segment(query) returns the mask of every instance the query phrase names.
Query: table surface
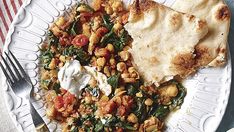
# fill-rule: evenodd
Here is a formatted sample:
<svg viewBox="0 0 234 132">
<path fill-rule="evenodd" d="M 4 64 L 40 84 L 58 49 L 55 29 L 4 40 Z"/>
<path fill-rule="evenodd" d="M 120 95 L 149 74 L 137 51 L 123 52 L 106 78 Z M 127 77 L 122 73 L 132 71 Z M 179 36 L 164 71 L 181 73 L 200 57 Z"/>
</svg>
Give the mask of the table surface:
<svg viewBox="0 0 234 132">
<path fill-rule="evenodd" d="M 228 130 L 232 128 L 234 128 L 234 86 L 233 81 L 234 83 L 234 78 L 232 78 L 232 82 L 230 96 L 229 101 L 225 114 L 221 123 L 218 129 L 217 128 L 217 132 L 223 132 Z M 11 120 L 10 116 L 7 109 L 3 96 L 3 90 L 0 82 L 0 132 L 13 132 L 17 131 L 16 128 Z M 229 37 L 229 44 L 231 55 L 232 62 L 234 62 L 234 2 L 233 4 L 230 8 L 233 13 L 232 15 L 231 26 Z M 1 72 L 0 75 L 0 79 L 1 81 L 2 74 Z M 234 69 L 234 64 L 233 66 L 232 64 L 232 69 Z M 233 76 L 234 71 L 234 70 L 232 72 Z M 1 46 L 0 48 L 1 50 Z"/>
</svg>

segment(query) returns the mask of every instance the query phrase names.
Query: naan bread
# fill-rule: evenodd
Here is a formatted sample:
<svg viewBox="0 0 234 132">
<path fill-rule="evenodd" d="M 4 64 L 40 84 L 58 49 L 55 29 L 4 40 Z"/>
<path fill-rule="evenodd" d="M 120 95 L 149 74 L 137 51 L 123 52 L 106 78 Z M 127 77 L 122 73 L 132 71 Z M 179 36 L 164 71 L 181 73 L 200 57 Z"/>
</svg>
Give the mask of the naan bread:
<svg viewBox="0 0 234 132">
<path fill-rule="evenodd" d="M 191 15 L 181 13 L 164 6 L 152 1 L 146 0 L 148 1 L 137 1 L 131 6 L 130 11 L 128 22 L 125 26 L 126 29 L 133 39 L 132 48 L 130 51 L 132 55 L 133 61 L 135 65 L 139 72 L 147 82 L 152 83 L 158 84 L 162 82 L 167 81 L 167 79 L 177 75 L 184 77 L 190 74 L 196 70 L 194 67 L 195 63 L 194 56 L 194 48 L 197 44 L 201 38 L 203 38 L 208 33 L 208 28 L 206 22 L 202 20 Z"/>
<path fill-rule="evenodd" d="M 229 31 L 230 21 L 230 12 L 227 5 L 225 4 L 223 0 L 176 0 L 174 4 L 173 3 L 172 8 L 178 11 L 191 14 L 196 16 L 207 21 L 208 27 L 208 33 L 199 43 L 196 47 L 197 66 L 214 66 L 212 67 L 220 66 L 224 65 L 227 59 L 227 39 Z"/>
</svg>

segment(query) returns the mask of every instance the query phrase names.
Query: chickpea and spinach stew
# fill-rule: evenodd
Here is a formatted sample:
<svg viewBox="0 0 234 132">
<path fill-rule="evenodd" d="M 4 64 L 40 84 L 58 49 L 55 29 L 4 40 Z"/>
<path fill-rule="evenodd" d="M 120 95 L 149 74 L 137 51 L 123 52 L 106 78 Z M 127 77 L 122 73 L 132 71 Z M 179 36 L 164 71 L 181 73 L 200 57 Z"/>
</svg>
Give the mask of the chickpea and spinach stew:
<svg viewBox="0 0 234 132">
<path fill-rule="evenodd" d="M 163 131 L 164 121 L 170 111 L 180 108 L 186 94 L 186 90 L 179 81 L 172 80 L 159 86 L 145 84 L 137 71 L 131 61 L 131 55 L 128 51 L 131 47 L 131 38 L 123 27 L 127 23 L 128 15 L 128 10 L 124 8 L 123 3 L 117 0 L 94 0 L 91 6 L 84 3 L 77 3 L 68 15 L 59 18 L 50 28 L 47 34 L 47 39 L 41 46 L 41 62 L 43 66 L 41 70 L 41 87 L 45 92 L 46 114 L 50 119 L 55 120 L 61 123 L 63 131 L 80 132 L 92 132 L 115 131 L 119 132 L 126 131 Z"/>
</svg>

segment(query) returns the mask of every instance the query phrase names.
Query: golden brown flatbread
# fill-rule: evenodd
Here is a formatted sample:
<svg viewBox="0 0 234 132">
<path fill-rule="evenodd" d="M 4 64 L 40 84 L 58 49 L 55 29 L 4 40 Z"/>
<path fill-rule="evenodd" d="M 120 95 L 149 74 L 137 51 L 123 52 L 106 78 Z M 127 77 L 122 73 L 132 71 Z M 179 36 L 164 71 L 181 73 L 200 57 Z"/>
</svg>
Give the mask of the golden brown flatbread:
<svg viewBox="0 0 234 132">
<path fill-rule="evenodd" d="M 227 59 L 227 39 L 229 31 L 230 21 L 230 12 L 228 8 L 228 7 L 223 0 L 176 0 L 174 4 L 173 3 L 172 8 L 178 11 L 194 15 L 202 19 L 205 19 L 207 22 L 209 30 L 207 35 L 202 39 L 196 47 L 196 52 L 195 50 L 197 61 L 197 66 L 211 66 L 215 67 L 224 65 Z"/>
<path fill-rule="evenodd" d="M 178 12 L 157 3 L 149 0 L 143 1 L 137 1 L 131 6 L 130 11 L 128 22 L 125 26 L 126 29 L 133 39 L 132 48 L 130 51 L 135 65 L 139 72 L 147 82 L 152 83 L 158 84 L 167 80 L 177 75 L 185 77 L 194 72 L 196 63 L 194 57 L 194 51 L 195 47 L 199 41 L 201 39 L 207 34 L 208 30 L 207 26 L 206 21 L 200 19 L 194 16 Z"/>
</svg>

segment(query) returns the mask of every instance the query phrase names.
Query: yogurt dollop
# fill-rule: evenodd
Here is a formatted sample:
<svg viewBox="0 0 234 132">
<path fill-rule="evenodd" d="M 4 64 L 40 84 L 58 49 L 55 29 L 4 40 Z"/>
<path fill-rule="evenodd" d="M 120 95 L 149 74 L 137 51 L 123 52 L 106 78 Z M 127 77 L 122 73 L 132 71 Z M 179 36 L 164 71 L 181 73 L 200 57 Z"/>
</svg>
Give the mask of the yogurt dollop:
<svg viewBox="0 0 234 132">
<path fill-rule="evenodd" d="M 58 79 L 60 83 L 60 86 L 68 91 L 73 94 L 76 95 L 84 88 L 86 87 L 92 77 L 93 77 L 97 80 L 98 86 L 103 93 L 107 96 L 110 95 L 111 91 L 111 87 L 108 83 L 107 81 L 107 77 L 102 73 L 97 71 L 94 67 L 86 66 L 82 67 L 79 61 L 77 60 L 70 60 L 69 62 L 68 60 L 62 68 L 61 67 L 58 73 Z"/>
</svg>

